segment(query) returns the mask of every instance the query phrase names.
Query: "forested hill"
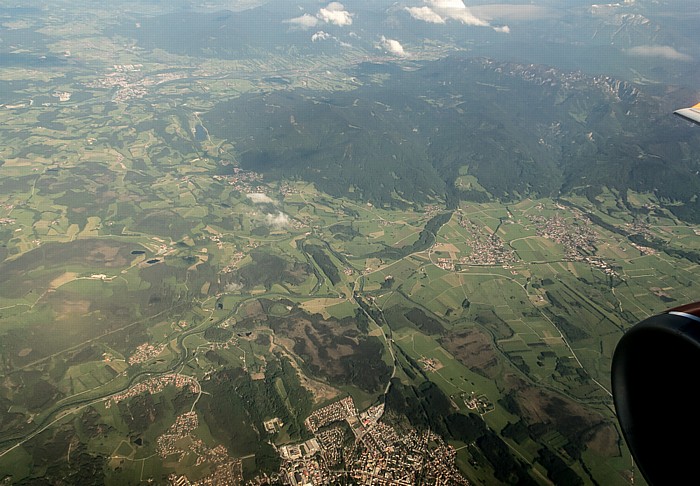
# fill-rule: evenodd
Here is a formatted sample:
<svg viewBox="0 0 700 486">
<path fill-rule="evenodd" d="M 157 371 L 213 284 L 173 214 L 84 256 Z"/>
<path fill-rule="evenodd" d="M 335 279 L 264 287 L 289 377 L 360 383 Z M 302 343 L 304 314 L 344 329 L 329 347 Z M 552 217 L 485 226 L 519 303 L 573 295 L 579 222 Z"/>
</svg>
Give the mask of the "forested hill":
<svg viewBox="0 0 700 486">
<path fill-rule="evenodd" d="M 234 142 L 242 167 L 266 173 L 270 177 L 303 178 L 329 193 L 387 205 L 459 197 L 463 199 L 516 199 L 526 196 L 550 196 L 582 189 L 595 191 L 600 187 L 654 192 L 663 200 L 679 204 L 673 210 L 687 219 L 700 219 L 691 201 L 700 190 L 700 155 L 688 148 L 700 143 L 700 133 L 662 107 L 659 100 L 643 88 L 608 77 L 593 77 L 575 72 L 564 72 L 543 66 L 502 63 L 481 58 L 451 57 L 442 60 L 404 66 L 365 63 L 349 74 L 357 80 L 356 90 L 337 92 L 292 90 L 250 94 L 219 104 L 203 118 L 211 134 Z"/>
</svg>

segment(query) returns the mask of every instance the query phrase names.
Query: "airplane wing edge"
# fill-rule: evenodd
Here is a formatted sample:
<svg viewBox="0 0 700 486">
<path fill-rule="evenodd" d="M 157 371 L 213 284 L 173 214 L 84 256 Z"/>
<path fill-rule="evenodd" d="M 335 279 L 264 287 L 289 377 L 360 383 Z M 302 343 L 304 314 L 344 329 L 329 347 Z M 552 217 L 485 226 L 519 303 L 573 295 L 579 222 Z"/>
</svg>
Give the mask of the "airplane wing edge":
<svg viewBox="0 0 700 486">
<path fill-rule="evenodd" d="M 685 108 L 674 111 L 674 114 L 684 119 L 700 125 L 700 103 L 699 103 L 690 108 Z"/>
</svg>

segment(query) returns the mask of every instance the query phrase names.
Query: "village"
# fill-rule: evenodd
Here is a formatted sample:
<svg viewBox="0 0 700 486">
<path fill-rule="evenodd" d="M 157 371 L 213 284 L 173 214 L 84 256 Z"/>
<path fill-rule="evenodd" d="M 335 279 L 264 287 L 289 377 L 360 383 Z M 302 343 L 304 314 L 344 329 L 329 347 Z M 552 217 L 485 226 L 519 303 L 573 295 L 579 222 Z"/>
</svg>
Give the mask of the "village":
<svg viewBox="0 0 700 486">
<path fill-rule="evenodd" d="M 470 255 L 459 258 L 459 264 L 464 265 L 498 265 L 509 266 L 517 260 L 517 256 L 513 250 L 506 247 L 502 239 L 494 232 L 491 234 L 486 234 L 481 227 L 470 220 L 460 216 L 459 225 L 468 230 L 471 237 L 466 242 L 472 250 Z M 437 265 L 446 270 L 455 270 L 454 263 L 439 260 Z"/>
<path fill-rule="evenodd" d="M 165 344 L 153 345 L 149 343 L 143 343 L 137 347 L 135 351 L 128 359 L 128 364 L 133 365 L 143 363 L 151 359 L 156 357 L 164 350 L 166 346 Z"/>
<path fill-rule="evenodd" d="M 172 385 L 178 388 L 183 388 L 188 387 L 191 392 L 198 394 L 202 391 L 199 383 L 195 378 L 177 373 L 169 373 L 164 375 L 154 377 L 139 383 L 131 387 L 126 391 L 109 397 L 105 402 L 105 408 L 110 408 L 113 403 L 115 404 L 132 397 L 145 393 L 153 394 L 161 392 L 167 386 Z"/>
<path fill-rule="evenodd" d="M 238 167 L 233 167 L 233 174 L 228 176 L 214 175 L 213 179 L 221 182 L 225 182 L 232 186 L 236 190 L 245 194 L 260 194 L 259 200 L 253 202 L 268 202 L 272 202 L 271 198 L 266 197 L 264 190 L 267 188 L 261 184 L 263 179 L 262 174 L 256 172 L 243 170 Z"/>
<path fill-rule="evenodd" d="M 576 261 L 584 260 L 586 256 L 594 254 L 596 250 L 595 245 L 598 239 L 597 235 L 593 230 L 591 221 L 582 215 L 576 215 L 575 224 L 556 214 L 552 217 L 548 218 L 541 216 L 532 216 L 529 218 L 536 228 L 537 235 L 553 241 L 563 246 L 565 253 L 565 258 Z"/>
</svg>

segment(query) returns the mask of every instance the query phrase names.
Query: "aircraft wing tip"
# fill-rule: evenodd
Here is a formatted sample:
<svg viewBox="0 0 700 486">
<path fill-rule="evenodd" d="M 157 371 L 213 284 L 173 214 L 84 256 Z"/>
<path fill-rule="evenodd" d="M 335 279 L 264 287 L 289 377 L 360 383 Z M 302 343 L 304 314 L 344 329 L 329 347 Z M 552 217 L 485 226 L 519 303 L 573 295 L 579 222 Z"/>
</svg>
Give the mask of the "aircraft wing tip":
<svg viewBox="0 0 700 486">
<path fill-rule="evenodd" d="M 685 108 L 676 110 L 672 113 L 686 120 L 700 125 L 700 103 L 690 108 Z"/>
</svg>

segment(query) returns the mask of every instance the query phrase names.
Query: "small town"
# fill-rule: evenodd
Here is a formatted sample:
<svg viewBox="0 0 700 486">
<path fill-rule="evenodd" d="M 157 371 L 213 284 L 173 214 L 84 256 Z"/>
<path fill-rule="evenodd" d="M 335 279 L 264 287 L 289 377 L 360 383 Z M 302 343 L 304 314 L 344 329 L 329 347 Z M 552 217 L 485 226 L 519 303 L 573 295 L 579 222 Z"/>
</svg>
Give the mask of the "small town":
<svg viewBox="0 0 700 486">
<path fill-rule="evenodd" d="M 430 431 L 418 432 L 414 430 L 400 438 L 390 426 L 382 424 L 372 436 L 375 440 L 380 435 L 385 438 L 374 446 L 364 443 L 365 447 L 360 449 L 359 456 L 352 464 L 350 476 L 360 485 L 375 486 L 412 485 L 417 484 L 419 472 L 423 484 L 440 485 L 467 485 L 471 484 L 460 474 L 454 463 L 456 453 L 454 448 L 445 444 L 441 438 Z"/>
<path fill-rule="evenodd" d="M 357 413 L 352 397 L 347 397 L 343 399 L 320 409 L 312 413 L 305 421 L 305 425 L 313 434 L 319 429 L 331 423 L 346 420 L 351 417 L 355 417 Z"/>
<path fill-rule="evenodd" d="M 445 485 L 466 485 L 470 484 L 461 474 L 455 464 L 456 451 L 430 430 L 420 432 L 413 429 L 400 433 L 393 427 L 381 421 L 384 411 L 384 405 L 373 406 L 363 412 L 358 412 L 351 397 L 347 397 L 314 412 L 304 423 L 315 437 L 299 444 L 282 446 L 278 449 L 283 462 L 279 476 L 283 485 L 298 486 L 312 486 L 329 485 L 346 478 L 352 478 L 356 484 L 370 486 L 416 485 L 419 472 L 426 484 Z M 352 432 L 355 440 L 348 440 L 347 428 Z M 344 469 L 337 469 L 344 459 Z"/>
<path fill-rule="evenodd" d="M 92 82 L 86 83 L 86 87 L 93 88 L 118 89 L 113 96 L 112 101 L 117 102 L 125 102 L 134 99 L 142 98 L 149 92 L 148 88 L 154 86 L 171 81 L 187 77 L 186 73 L 176 73 L 172 72 L 160 73 L 145 77 L 141 73 L 141 65 L 137 64 L 126 64 L 124 65 L 113 65 L 113 71 L 107 74 L 101 78 Z"/>
</svg>

